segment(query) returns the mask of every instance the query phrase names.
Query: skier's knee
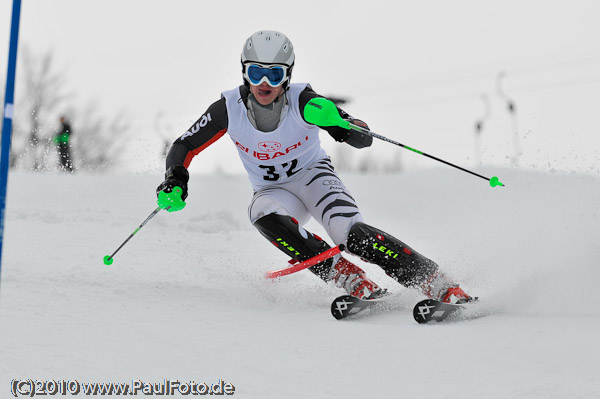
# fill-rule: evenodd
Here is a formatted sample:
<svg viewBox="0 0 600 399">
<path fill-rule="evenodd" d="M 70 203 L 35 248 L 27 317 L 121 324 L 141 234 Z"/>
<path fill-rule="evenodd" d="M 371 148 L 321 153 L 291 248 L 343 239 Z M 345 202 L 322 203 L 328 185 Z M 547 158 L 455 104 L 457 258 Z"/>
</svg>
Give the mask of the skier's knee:
<svg viewBox="0 0 600 399">
<path fill-rule="evenodd" d="M 391 235 L 364 223 L 358 222 L 351 227 L 348 237 L 347 244 L 348 251 L 368 261 L 376 264 L 383 268 L 386 273 L 405 286 L 415 286 L 420 284 L 429 276 L 439 268 L 436 263 L 418 253 L 407 245 Z"/>
<path fill-rule="evenodd" d="M 319 254 L 330 248 L 330 246 L 318 236 L 307 231 L 299 225 L 298 221 L 289 215 L 280 215 L 276 213 L 271 213 L 260 218 L 254 222 L 254 225 L 264 237 L 271 241 L 274 245 L 289 256 L 298 261 L 303 261 Z M 327 260 L 309 269 L 320 277 L 326 279 L 331 267 L 332 259 Z"/>
</svg>

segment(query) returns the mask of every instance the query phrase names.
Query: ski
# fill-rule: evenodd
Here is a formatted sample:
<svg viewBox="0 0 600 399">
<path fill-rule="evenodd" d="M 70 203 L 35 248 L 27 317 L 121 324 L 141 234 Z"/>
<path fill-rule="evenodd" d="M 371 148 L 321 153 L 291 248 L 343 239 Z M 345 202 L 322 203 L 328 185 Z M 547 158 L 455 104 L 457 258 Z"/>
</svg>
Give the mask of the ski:
<svg viewBox="0 0 600 399">
<path fill-rule="evenodd" d="M 334 300 L 331 305 L 331 313 L 338 321 L 357 314 L 369 308 L 379 307 L 388 298 L 384 297 L 375 299 L 367 300 L 360 299 L 349 295 L 343 295 Z"/>
<path fill-rule="evenodd" d="M 490 310 L 486 311 L 478 306 L 476 301 L 459 304 L 454 304 L 446 303 L 431 299 L 426 299 L 417 303 L 413 310 L 413 316 L 416 321 L 421 324 L 429 323 L 433 321 L 440 322 L 447 320 L 468 320 L 482 317 L 490 313 Z"/>
<path fill-rule="evenodd" d="M 482 308 L 477 301 L 459 304 L 452 304 L 430 299 L 426 299 L 417 303 L 413 309 L 413 316 L 416 321 L 421 324 L 432 322 L 467 320 L 483 317 L 493 312 L 493 310 Z M 399 309 L 390 300 L 391 296 L 386 296 L 375 299 L 367 300 L 360 299 L 349 295 L 344 295 L 335 299 L 331 305 L 331 313 L 335 319 L 340 320 L 352 317 L 368 309 L 370 314 L 388 310 Z"/>
</svg>

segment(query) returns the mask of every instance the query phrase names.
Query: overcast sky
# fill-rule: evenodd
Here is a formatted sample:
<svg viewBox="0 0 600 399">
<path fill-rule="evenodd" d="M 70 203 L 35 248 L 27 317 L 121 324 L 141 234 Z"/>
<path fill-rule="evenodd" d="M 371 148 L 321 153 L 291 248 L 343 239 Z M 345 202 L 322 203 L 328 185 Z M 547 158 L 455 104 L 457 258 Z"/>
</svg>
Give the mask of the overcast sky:
<svg viewBox="0 0 600 399">
<path fill-rule="evenodd" d="M 81 103 L 95 98 L 106 112 L 127 111 L 134 127 L 128 151 L 136 171 L 163 168 L 160 159 L 161 136 L 173 140 L 185 131 L 223 91 L 241 84 L 239 56 L 245 39 L 259 29 L 281 30 L 292 40 L 297 54 L 293 82 L 308 82 L 321 94 L 349 97 L 353 100 L 345 108 L 352 114 L 368 122 L 372 130 L 433 155 L 469 167 L 476 167 L 474 122 L 486 114 L 486 100 L 491 110 L 481 137 L 484 164 L 509 165 L 514 152 L 512 129 L 517 129 L 523 154 L 519 165 L 547 169 L 587 171 L 599 175 L 600 145 L 600 23 L 600 1 L 505 0 L 439 1 L 304 1 L 300 2 L 156 0 L 23 0 L 19 45 L 27 44 L 34 53 L 53 50 L 58 66 L 66 71 L 69 89 Z M 192 171 L 209 168 L 217 162 L 224 170 L 241 171 L 241 164 L 227 135 L 194 160 Z M 391 157 L 395 151 L 404 151 L 402 161 L 408 169 L 437 166 L 434 161 L 378 141 L 368 150 L 361 150 L 361 156 L 375 155 L 373 163 Z M 0 0 L 0 66 L 4 76 L 7 61 L 11 0 Z M 517 112 L 512 120 L 497 89 L 499 81 L 503 92 L 515 101 Z M 323 134 L 326 149 L 335 156 L 336 144 Z"/>
</svg>

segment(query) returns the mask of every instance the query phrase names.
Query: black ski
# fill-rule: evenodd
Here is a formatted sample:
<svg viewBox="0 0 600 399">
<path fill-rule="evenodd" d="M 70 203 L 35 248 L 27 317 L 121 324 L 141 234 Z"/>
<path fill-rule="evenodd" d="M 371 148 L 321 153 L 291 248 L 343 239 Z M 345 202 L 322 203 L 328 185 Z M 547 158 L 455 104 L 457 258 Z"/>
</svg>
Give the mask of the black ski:
<svg viewBox="0 0 600 399">
<path fill-rule="evenodd" d="M 343 295 L 334 300 L 331 305 L 331 312 L 334 318 L 338 320 L 344 319 L 350 316 L 356 315 L 366 309 L 375 307 L 382 304 L 387 298 L 384 297 L 370 300 L 364 300 L 348 295 Z"/>
<path fill-rule="evenodd" d="M 425 299 L 416 304 L 413 310 L 413 316 L 416 321 L 421 324 L 432 322 L 432 321 L 441 322 L 445 320 L 468 320 L 483 317 L 494 312 L 491 310 L 482 308 L 475 297 L 475 301 L 458 304 L 454 304 L 446 303 L 431 299 Z"/>
<path fill-rule="evenodd" d="M 413 310 L 413 316 L 416 321 L 421 324 L 428 323 L 434 321 L 439 322 L 446 321 L 467 320 L 483 317 L 493 312 L 493 310 L 482 308 L 477 300 L 471 302 L 460 304 L 454 304 L 446 303 L 431 299 L 425 299 L 416 304 Z M 344 295 L 335 299 L 331 305 L 331 312 L 334 318 L 338 320 L 344 319 L 360 313 L 367 309 L 371 309 L 368 313 L 398 309 L 390 300 L 390 296 L 385 296 L 380 298 L 369 300 L 364 300 L 348 295 Z"/>
</svg>

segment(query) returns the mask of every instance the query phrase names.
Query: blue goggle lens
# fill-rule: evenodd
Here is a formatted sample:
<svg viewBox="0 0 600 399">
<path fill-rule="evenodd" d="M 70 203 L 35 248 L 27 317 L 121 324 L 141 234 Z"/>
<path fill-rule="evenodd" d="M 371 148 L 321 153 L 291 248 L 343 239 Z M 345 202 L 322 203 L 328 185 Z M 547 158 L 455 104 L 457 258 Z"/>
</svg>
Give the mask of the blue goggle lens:
<svg viewBox="0 0 600 399">
<path fill-rule="evenodd" d="M 259 85 L 265 76 L 268 80 L 269 85 L 277 86 L 280 85 L 286 77 L 286 72 L 283 67 L 279 66 L 266 67 L 254 64 L 252 64 L 247 67 L 247 76 L 250 82 L 254 85 Z"/>
</svg>

